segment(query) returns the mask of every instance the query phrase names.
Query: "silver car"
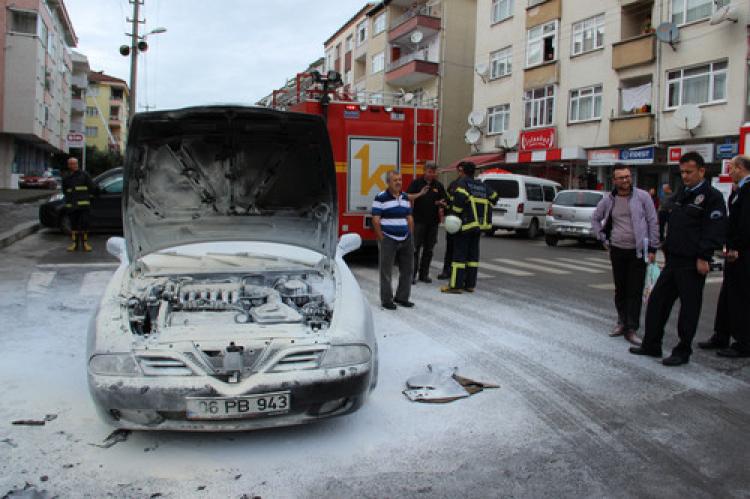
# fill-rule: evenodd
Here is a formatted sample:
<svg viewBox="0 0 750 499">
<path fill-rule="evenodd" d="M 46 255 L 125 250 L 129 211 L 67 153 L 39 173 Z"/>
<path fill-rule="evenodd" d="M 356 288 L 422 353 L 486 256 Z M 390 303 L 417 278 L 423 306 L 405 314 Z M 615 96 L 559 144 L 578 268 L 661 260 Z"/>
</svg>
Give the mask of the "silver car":
<svg viewBox="0 0 750 499">
<path fill-rule="evenodd" d="M 241 430 L 303 423 L 354 412 L 364 403 L 377 381 L 377 350 L 370 308 L 342 256 L 362 243 L 358 235 L 345 234 L 337 244 L 337 213 L 334 163 L 326 127 L 321 117 L 255 108 L 215 106 L 139 114 L 132 121 L 125 162 L 123 204 L 125 238 L 111 238 L 106 245 L 122 261 L 106 289 L 89 328 L 87 362 L 89 391 L 103 420 L 118 428 L 198 431 Z"/>
<path fill-rule="evenodd" d="M 558 193 L 549 209 L 546 222 L 545 240 L 548 246 L 556 246 L 560 239 L 576 239 L 581 241 L 596 240 L 592 232 L 591 219 L 597 205 L 604 195 L 603 191 L 585 190 L 566 190 Z"/>
</svg>

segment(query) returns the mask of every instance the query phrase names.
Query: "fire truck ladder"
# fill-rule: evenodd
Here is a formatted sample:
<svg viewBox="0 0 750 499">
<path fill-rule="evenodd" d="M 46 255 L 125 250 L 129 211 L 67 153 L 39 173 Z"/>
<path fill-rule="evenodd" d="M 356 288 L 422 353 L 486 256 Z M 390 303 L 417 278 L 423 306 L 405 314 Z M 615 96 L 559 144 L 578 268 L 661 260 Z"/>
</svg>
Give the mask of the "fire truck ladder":
<svg viewBox="0 0 750 499">
<path fill-rule="evenodd" d="M 437 135 L 437 120 L 435 116 L 435 109 L 422 109 L 416 106 L 414 109 L 414 150 L 413 157 L 414 159 L 413 172 L 415 179 L 417 175 L 417 164 L 419 163 L 418 154 L 418 146 L 421 144 L 432 146 L 432 161 L 436 161 L 436 143 L 435 138 Z M 428 111 L 432 112 L 432 123 L 419 122 L 419 110 Z M 425 134 L 432 138 L 432 140 L 419 140 L 419 130 L 431 129 L 429 134 Z M 421 161 L 424 163 L 429 160 L 425 158 Z"/>
</svg>

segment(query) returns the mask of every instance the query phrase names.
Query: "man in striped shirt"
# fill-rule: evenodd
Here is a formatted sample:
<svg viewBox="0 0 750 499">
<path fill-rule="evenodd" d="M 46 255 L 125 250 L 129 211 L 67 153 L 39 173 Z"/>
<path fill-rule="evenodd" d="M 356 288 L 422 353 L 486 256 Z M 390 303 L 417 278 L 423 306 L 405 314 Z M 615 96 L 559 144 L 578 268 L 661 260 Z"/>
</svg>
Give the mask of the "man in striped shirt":
<svg viewBox="0 0 750 499">
<path fill-rule="evenodd" d="M 397 309 L 396 304 L 407 308 L 415 306 L 409 300 L 413 268 L 414 250 L 412 234 L 413 230 L 412 209 L 407 195 L 402 192 L 402 181 L 401 174 L 395 171 L 389 171 L 386 177 L 387 189 L 376 196 L 372 205 L 372 224 L 378 240 L 379 250 L 380 290 L 381 303 L 384 308 L 390 310 Z M 395 299 L 393 295 L 391 279 L 393 266 L 397 260 L 399 269 L 399 279 Z"/>
</svg>

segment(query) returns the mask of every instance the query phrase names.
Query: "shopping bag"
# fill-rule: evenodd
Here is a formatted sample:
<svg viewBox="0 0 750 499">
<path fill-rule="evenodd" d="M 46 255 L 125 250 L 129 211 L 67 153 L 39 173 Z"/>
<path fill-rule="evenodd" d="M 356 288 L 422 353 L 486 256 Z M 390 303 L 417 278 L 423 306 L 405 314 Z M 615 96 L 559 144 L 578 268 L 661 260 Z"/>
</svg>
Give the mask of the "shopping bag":
<svg viewBox="0 0 750 499">
<path fill-rule="evenodd" d="M 648 264 L 646 271 L 645 281 L 643 295 L 643 302 L 645 305 L 648 301 L 651 291 L 656 283 L 659 277 L 660 273 L 660 269 L 656 261 Z"/>
</svg>

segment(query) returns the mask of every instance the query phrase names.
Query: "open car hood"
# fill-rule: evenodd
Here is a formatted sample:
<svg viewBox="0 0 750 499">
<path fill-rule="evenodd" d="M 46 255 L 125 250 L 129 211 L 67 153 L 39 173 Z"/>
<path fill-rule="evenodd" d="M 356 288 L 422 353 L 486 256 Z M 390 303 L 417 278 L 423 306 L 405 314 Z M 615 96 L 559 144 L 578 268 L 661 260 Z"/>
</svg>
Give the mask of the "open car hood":
<svg viewBox="0 0 750 499">
<path fill-rule="evenodd" d="M 206 106 L 136 114 L 132 121 L 124 166 L 124 232 L 127 243 L 128 258 L 132 262 L 147 254 L 178 245 L 216 241 L 261 241 L 296 245 L 311 249 L 333 259 L 336 250 L 337 220 L 335 172 L 330 143 L 325 124 L 319 116 L 240 106 Z"/>
</svg>

